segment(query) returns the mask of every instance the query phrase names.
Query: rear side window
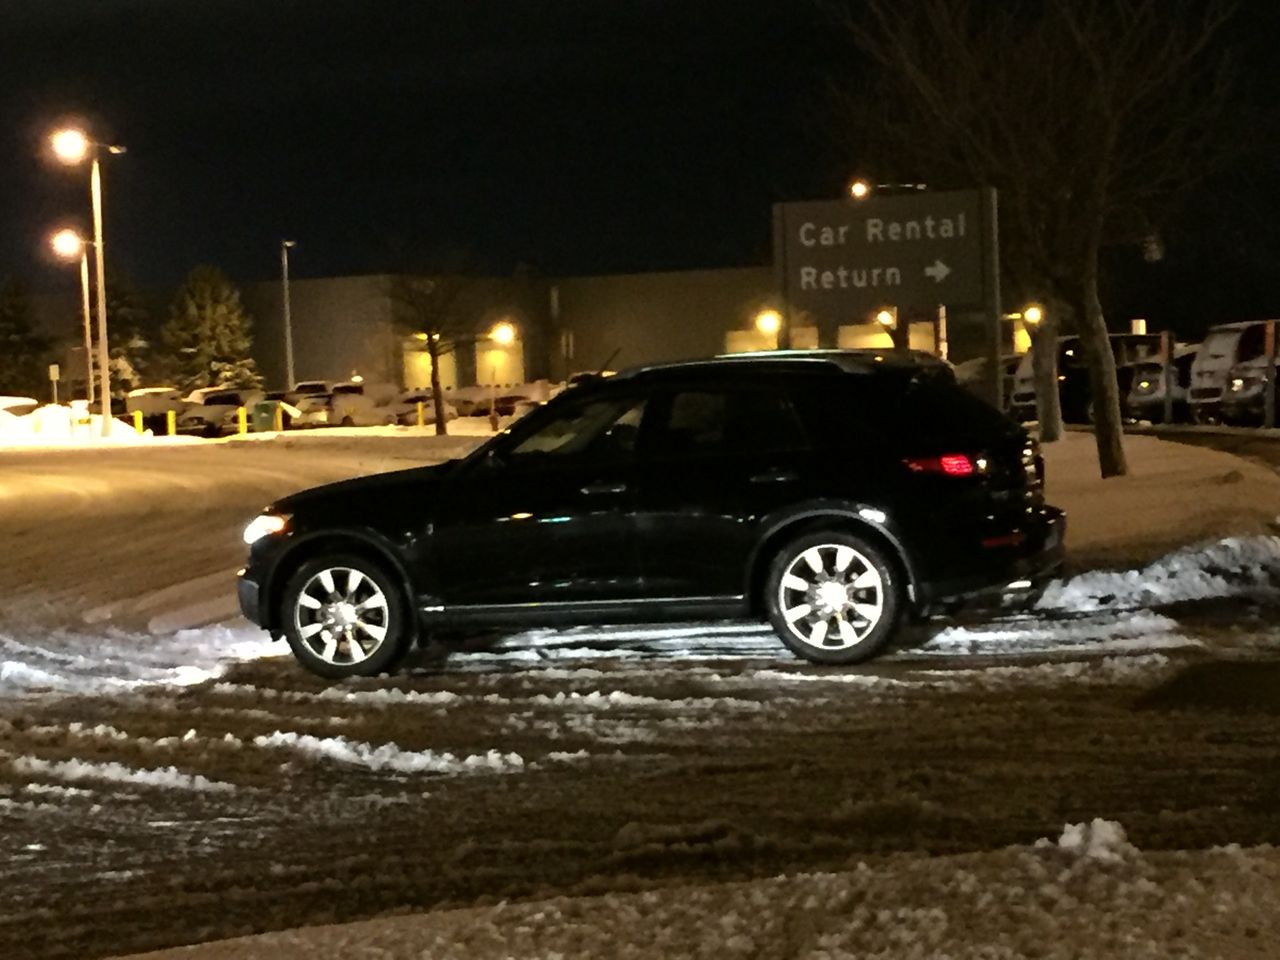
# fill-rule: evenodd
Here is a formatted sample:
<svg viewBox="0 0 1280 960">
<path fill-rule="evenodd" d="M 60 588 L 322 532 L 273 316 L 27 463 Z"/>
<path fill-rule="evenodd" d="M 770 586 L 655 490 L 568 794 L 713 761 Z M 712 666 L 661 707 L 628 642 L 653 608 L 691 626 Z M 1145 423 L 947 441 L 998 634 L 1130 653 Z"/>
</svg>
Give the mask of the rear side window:
<svg viewBox="0 0 1280 960">
<path fill-rule="evenodd" d="M 655 413 L 656 420 L 648 442 L 648 452 L 655 457 L 682 457 L 798 449 L 805 445 L 806 439 L 798 416 L 787 393 L 782 390 L 739 390 L 714 388 L 682 391 L 669 395 Z"/>
</svg>

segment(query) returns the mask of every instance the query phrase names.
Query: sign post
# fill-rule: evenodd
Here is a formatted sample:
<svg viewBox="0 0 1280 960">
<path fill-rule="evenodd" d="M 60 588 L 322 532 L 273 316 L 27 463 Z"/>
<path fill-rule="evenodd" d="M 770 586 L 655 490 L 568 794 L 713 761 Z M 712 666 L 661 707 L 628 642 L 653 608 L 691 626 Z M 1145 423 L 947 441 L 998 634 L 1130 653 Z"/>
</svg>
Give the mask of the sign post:
<svg viewBox="0 0 1280 960">
<path fill-rule="evenodd" d="M 1174 350 L 1173 332 L 1166 330 L 1161 332 L 1160 347 L 1162 386 L 1162 422 L 1168 424 L 1173 422 L 1173 390 L 1175 381 Z"/>
<path fill-rule="evenodd" d="M 775 265 L 784 313 L 778 345 L 785 346 L 798 316 L 810 317 L 818 329 L 819 346 L 836 347 L 841 325 L 866 322 L 879 310 L 894 306 L 900 314 L 935 315 L 940 307 L 948 308 L 948 343 L 952 360 L 984 359 L 987 398 L 1000 405 L 1000 324 L 998 210 L 995 190 L 988 189 L 875 196 L 866 199 L 788 203 L 774 206 Z M 965 314 L 982 316 L 982 335 L 960 336 Z M 966 357 L 961 341 L 972 345 Z"/>
<path fill-rule="evenodd" d="M 1265 346 L 1266 368 L 1263 420 L 1264 427 L 1271 428 L 1275 426 L 1276 399 L 1277 393 L 1276 387 L 1277 359 L 1276 320 L 1267 320 L 1265 330 Z"/>
<path fill-rule="evenodd" d="M 58 384 L 60 377 L 60 366 L 55 363 L 48 366 L 48 373 L 52 388 L 52 401 L 55 406 L 58 402 Z"/>
</svg>

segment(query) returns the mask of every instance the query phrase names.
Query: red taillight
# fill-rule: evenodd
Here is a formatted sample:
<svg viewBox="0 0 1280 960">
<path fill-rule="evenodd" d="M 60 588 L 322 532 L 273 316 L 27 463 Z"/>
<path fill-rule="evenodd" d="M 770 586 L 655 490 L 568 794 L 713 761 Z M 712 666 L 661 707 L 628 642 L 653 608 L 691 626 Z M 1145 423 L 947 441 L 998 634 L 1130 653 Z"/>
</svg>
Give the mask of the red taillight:
<svg viewBox="0 0 1280 960">
<path fill-rule="evenodd" d="M 915 473 L 927 473 L 958 477 L 970 476 L 980 471 L 980 464 L 972 457 L 966 454 L 944 454 L 936 457 L 908 458 L 903 461 L 909 470 Z"/>
</svg>

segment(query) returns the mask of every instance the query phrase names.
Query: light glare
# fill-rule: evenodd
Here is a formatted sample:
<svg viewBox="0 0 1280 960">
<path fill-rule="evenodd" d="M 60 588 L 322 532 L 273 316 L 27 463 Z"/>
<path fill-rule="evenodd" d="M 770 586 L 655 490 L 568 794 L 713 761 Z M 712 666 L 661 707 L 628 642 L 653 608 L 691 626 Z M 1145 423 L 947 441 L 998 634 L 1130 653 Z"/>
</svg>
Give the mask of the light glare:
<svg viewBox="0 0 1280 960">
<path fill-rule="evenodd" d="M 59 161 L 71 165 L 81 163 L 88 155 L 91 145 L 90 140 L 83 131 L 75 128 L 65 128 L 57 131 L 51 136 L 50 140 L 53 151 Z"/>
</svg>

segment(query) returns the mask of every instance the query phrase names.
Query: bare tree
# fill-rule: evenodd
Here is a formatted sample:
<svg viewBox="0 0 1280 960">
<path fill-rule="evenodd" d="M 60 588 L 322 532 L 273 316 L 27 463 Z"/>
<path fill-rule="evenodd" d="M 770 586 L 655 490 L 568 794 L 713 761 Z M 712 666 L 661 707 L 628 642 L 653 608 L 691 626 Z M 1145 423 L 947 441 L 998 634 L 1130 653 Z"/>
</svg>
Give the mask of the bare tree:
<svg viewBox="0 0 1280 960">
<path fill-rule="evenodd" d="M 1099 293 L 1099 254 L 1105 245 L 1139 243 L 1157 233 L 1179 196 L 1220 167 L 1233 151 L 1222 131 L 1231 82 L 1220 34 L 1234 7 L 1228 0 L 1038 0 L 992 3 L 981 0 L 863 0 L 856 12 L 841 8 L 836 13 L 872 74 L 833 83 L 835 101 L 860 157 L 873 157 L 890 179 L 926 179 L 937 186 L 984 184 L 998 188 L 1004 269 L 1016 287 L 1030 298 L 1063 305 L 1063 328 L 1079 334 L 1090 375 L 1100 470 L 1104 477 L 1127 473 L 1114 362 Z M 1038 379 L 1038 390 L 1056 392 L 1056 384 Z M 1052 351 L 1051 328 L 1037 336 Z"/>
<path fill-rule="evenodd" d="M 439 370 L 441 358 L 454 350 L 459 340 L 474 336 L 475 314 L 466 304 L 466 294 L 474 281 L 466 264 L 461 260 L 442 265 L 440 273 L 431 275 L 413 274 L 395 274 L 390 279 L 388 292 L 392 303 L 394 322 L 402 332 L 423 339 L 430 360 L 432 397 L 436 435 L 448 434 Z"/>
</svg>

